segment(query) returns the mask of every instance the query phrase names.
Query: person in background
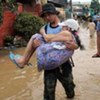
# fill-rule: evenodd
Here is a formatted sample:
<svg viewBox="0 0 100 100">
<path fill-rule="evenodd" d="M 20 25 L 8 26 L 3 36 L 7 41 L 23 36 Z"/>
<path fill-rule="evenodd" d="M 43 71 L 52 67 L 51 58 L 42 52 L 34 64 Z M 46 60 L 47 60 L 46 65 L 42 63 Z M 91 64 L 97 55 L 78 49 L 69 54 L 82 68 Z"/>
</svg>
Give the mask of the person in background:
<svg viewBox="0 0 100 100">
<path fill-rule="evenodd" d="M 18 7 L 17 10 L 17 14 L 19 14 L 23 12 L 24 10 L 23 4 L 19 2 L 17 2 Z"/>
<path fill-rule="evenodd" d="M 92 19 L 95 24 L 96 27 L 97 25 L 97 19 L 98 15 L 99 14 L 95 13 L 94 14 L 92 17 Z"/>
<path fill-rule="evenodd" d="M 93 58 L 97 58 L 100 57 L 100 14 L 97 18 L 97 24 L 96 28 L 97 34 L 97 53 L 92 56 Z"/>
<path fill-rule="evenodd" d="M 96 27 L 94 22 L 93 22 L 91 18 L 90 17 L 89 22 L 87 28 L 88 29 L 89 29 L 90 38 L 94 37 L 95 31 L 96 33 L 96 28 L 94 27 Z"/>
</svg>

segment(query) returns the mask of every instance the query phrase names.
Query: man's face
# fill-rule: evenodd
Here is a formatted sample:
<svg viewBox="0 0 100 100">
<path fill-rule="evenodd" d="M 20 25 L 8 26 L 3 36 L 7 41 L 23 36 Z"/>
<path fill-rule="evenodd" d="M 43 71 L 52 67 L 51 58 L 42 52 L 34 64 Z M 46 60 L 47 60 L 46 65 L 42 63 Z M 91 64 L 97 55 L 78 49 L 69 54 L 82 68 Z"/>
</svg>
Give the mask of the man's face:
<svg viewBox="0 0 100 100">
<path fill-rule="evenodd" d="M 51 13 L 45 13 L 43 17 L 43 19 L 47 22 L 51 23 L 55 23 L 55 21 L 56 15 Z"/>
</svg>

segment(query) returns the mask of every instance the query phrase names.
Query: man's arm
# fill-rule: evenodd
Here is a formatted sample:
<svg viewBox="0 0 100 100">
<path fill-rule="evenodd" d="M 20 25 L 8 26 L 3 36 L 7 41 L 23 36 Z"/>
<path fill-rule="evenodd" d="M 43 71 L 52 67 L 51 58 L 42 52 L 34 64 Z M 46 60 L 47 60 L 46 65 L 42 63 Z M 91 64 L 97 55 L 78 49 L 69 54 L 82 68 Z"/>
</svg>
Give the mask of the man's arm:
<svg viewBox="0 0 100 100">
<path fill-rule="evenodd" d="M 57 34 L 46 34 L 44 28 L 42 27 L 40 31 L 40 34 L 42 34 L 46 42 L 47 41 L 47 42 L 55 42 L 56 41 L 56 42 L 59 42 L 60 41 L 61 42 L 61 41 L 63 42 L 68 40 L 69 41 L 72 40 L 72 37 L 70 37 L 71 35 L 69 35 L 69 37 L 68 37 L 68 34 L 70 34 L 70 33 L 68 33 L 68 31 L 61 31 L 60 33 L 57 33 Z M 68 45 L 66 45 L 67 48 L 71 49 L 71 50 L 75 50 L 78 49 L 78 45 L 74 41 L 73 42 L 69 42 L 69 43 L 67 42 L 68 43 Z M 69 37 L 70 37 L 70 38 Z"/>
<path fill-rule="evenodd" d="M 55 34 L 46 34 L 43 26 L 40 30 L 40 34 L 44 37 L 45 41 L 50 42 L 52 38 L 56 37 L 55 36 Z"/>
</svg>

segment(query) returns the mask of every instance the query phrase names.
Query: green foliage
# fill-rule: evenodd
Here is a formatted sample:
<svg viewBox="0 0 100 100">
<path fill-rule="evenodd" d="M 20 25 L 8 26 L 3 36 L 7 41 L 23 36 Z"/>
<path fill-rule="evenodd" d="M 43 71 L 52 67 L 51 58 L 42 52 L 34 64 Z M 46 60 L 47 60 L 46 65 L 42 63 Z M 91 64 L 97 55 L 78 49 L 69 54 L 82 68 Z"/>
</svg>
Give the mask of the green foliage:
<svg viewBox="0 0 100 100">
<path fill-rule="evenodd" d="M 7 35 L 4 40 L 4 41 L 5 46 L 7 44 L 13 44 L 13 42 L 14 36 L 11 36 Z"/>
<path fill-rule="evenodd" d="M 24 13 L 26 12 L 22 13 L 18 15 L 14 24 L 14 28 L 16 35 L 18 35 L 22 36 L 27 40 L 29 40 L 32 35 L 38 32 L 39 32 L 40 28 L 44 25 L 44 22 L 40 17 L 36 16 L 31 15 L 33 14 L 28 13 Z"/>
<path fill-rule="evenodd" d="M 14 12 L 18 9 L 17 8 L 16 0 L 8 0 L 7 3 L 7 5 L 10 11 Z"/>
<path fill-rule="evenodd" d="M 16 0 L 0 0 L 0 4 L 2 7 L 2 8 L 6 6 L 10 11 L 15 12 L 16 10 L 16 5 L 17 7 Z"/>
<path fill-rule="evenodd" d="M 7 0 L 11 3 L 15 3 L 17 1 L 15 0 Z"/>
<path fill-rule="evenodd" d="M 33 2 L 37 2 L 34 0 L 16 0 L 16 2 L 19 2 L 25 4 L 29 4 L 30 6 Z"/>
<path fill-rule="evenodd" d="M 94 9 L 95 14 L 96 13 L 100 12 L 100 5 L 99 0 L 92 0 L 91 3 L 90 8 Z"/>
</svg>

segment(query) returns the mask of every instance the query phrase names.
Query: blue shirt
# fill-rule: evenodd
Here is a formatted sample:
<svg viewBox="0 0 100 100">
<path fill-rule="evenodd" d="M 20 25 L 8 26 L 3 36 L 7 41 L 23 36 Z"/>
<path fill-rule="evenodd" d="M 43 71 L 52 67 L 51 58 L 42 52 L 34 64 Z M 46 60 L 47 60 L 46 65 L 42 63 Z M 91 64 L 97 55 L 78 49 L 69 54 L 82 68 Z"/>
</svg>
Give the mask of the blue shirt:
<svg viewBox="0 0 100 100">
<path fill-rule="evenodd" d="M 98 21 L 97 24 L 96 30 L 99 31 L 100 31 L 100 21 Z"/>
<path fill-rule="evenodd" d="M 58 25 L 56 27 L 52 27 L 50 24 L 51 23 L 47 24 L 47 34 L 55 34 L 59 33 L 62 29 L 62 27 Z"/>
</svg>

